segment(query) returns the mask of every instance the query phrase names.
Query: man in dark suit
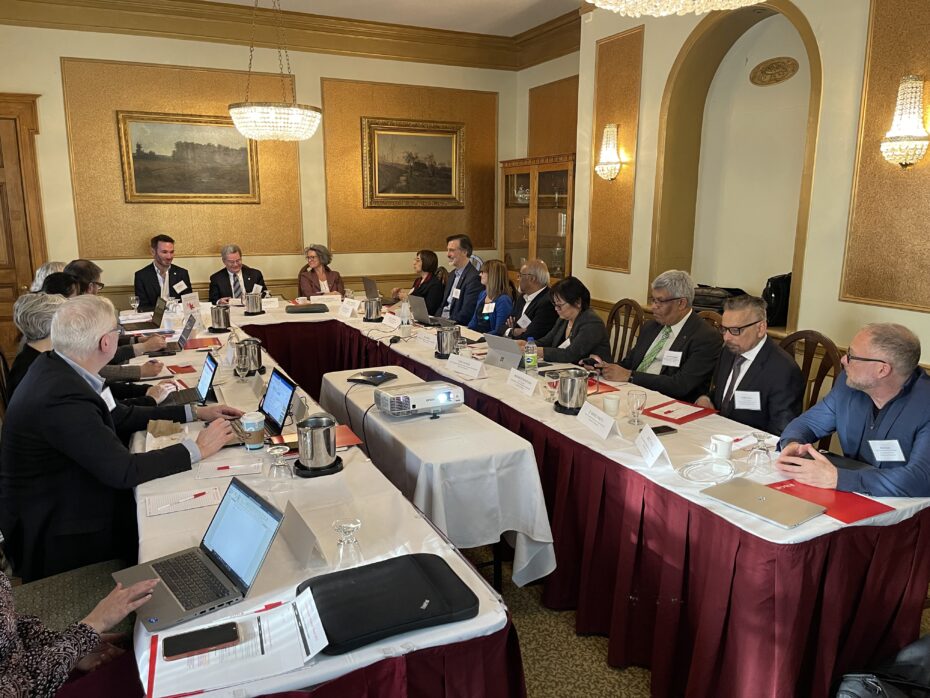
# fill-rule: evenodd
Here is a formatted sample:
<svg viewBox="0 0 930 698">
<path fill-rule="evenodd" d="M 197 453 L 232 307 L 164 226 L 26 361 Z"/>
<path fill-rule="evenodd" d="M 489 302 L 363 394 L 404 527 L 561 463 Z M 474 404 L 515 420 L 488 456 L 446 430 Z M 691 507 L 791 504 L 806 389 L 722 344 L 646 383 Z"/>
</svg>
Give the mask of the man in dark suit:
<svg viewBox="0 0 930 698">
<path fill-rule="evenodd" d="M 218 451 L 233 434 L 226 419 L 242 413 L 220 404 L 207 407 L 133 407 L 115 401 L 98 373 L 117 350 L 118 326 L 111 301 L 89 294 L 67 301 L 54 315 L 51 326 L 52 350 L 37 357 L 8 405 L 0 445 L 0 528 L 16 574 L 29 581 L 111 558 L 122 558 L 134 564 L 138 541 L 132 488 L 149 480 L 187 470 L 191 464 Z M 122 441 L 133 431 L 144 429 L 149 419 L 214 421 L 194 439 L 148 453 L 131 454 Z"/>
<path fill-rule="evenodd" d="M 752 427 L 779 435 L 789 422 L 801 413 L 805 383 L 797 362 L 767 335 L 766 309 L 767 305 L 764 299 L 747 295 L 742 295 L 725 300 L 723 308 L 722 330 L 726 351 L 722 352 L 715 371 L 712 391 L 696 400 L 696 404 L 718 409 L 721 415 Z"/>
<path fill-rule="evenodd" d="M 192 292 L 192 287 L 187 269 L 172 264 L 174 256 L 174 240 L 169 236 L 161 234 L 153 237 L 150 242 L 154 263 L 136 271 L 134 278 L 135 295 L 139 298 L 139 311 L 145 312 L 153 310 L 159 297 L 180 299 L 182 295 Z"/>
<path fill-rule="evenodd" d="M 470 258 L 473 252 L 472 244 L 468 235 L 452 235 L 447 238 L 447 257 L 452 268 L 444 292 L 441 316 L 462 325 L 468 325 L 474 314 L 478 297 L 483 289 L 478 271 L 471 263 Z"/>
<path fill-rule="evenodd" d="M 225 268 L 210 275 L 209 299 L 212 304 L 228 304 L 231 298 L 241 299 L 245 293 L 250 293 L 256 290 L 266 295 L 267 288 L 261 271 L 247 266 L 242 263 L 242 253 L 239 245 L 232 244 L 224 246 L 221 252 L 221 257 Z"/>
<path fill-rule="evenodd" d="M 717 331 L 697 314 L 692 311 L 695 285 L 689 274 L 678 270 L 669 270 L 661 274 L 653 281 L 651 302 L 654 319 L 643 326 L 636 343 L 619 365 L 606 363 L 599 357 L 594 357 L 605 378 L 612 381 L 628 382 L 659 392 L 672 398 L 692 402 L 707 391 L 722 347 L 722 341 Z"/>
<path fill-rule="evenodd" d="M 516 339 L 529 337 L 540 338 L 548 334 L 558 318 L 555 308 L 551 301 L 549 290 L 549 271 L 544 261 L 537 259 L 527 261 L 520 269 L 520 295 L 508 320 L 505 335 Z"/>
<path fill-rule="evenodd" d="M 921 354 L 920 341 L 912 331 L 898 324 L 880 323 L 865 326 L 854 336 L 843 359 L 844 369 L 827 396 L 790 423 L 781 434 L 781 453 L 775 465 L 781 472 L 803 484 L 882 497 L 930 497 L 930 379 L 918 364 Z M 844 456 L 860 462 L 861 468 L 838 468 L 815 447 L 818 440 L 834 432 L 838 435 Z"/>
</svg>

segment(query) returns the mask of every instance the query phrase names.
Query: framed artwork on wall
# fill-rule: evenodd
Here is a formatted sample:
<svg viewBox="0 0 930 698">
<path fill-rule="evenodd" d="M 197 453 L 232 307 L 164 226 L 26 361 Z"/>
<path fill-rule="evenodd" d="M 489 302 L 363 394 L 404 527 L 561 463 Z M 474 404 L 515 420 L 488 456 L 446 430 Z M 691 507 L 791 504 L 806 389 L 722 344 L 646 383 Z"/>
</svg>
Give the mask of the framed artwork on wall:
<svg viewBox="0 0 930 698">
<path fill-rule="evenodd" d="M 400 120 L 362 117 L 361 122 L 364 208 L 463 208 L 465 203 L 464 170 L 465 125 L 461 123 Z"/>
<path fill-rule="evenodd" d="M 231 118 L 222 116 L 190 115 L 143 112 L 117 111 L 119 138 L 125 196 L 126 203 L 260 203 L 257 144 L 241 135 L 233 126 Z"/>
</svg>

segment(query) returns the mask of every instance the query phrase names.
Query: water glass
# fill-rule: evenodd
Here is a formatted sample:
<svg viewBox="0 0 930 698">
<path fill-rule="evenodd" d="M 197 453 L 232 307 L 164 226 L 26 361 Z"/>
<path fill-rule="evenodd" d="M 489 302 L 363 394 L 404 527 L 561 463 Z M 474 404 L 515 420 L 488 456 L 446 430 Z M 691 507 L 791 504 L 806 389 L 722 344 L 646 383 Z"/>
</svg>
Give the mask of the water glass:
<svg viewBox="0 0 930 698">
<path fill-rule="evenodd" d="M 134 312 L 137 312 L 140 302 L 138 295 L 129 295 L 129 303 Z"/>
<path fill-rule="evenodd" d="M 627 394 L 627 401 L 631 417 L 628 423 L 634 426 L 640 427 L 644 425 L 644 421 L 640 420 L 640 415 L 646 401 L 646 392 L 639 390 L 630 390 Z"/>
<path fill-rule="evenodd" d="M 239 342 L 236 346 L 235 364 L 234 369 L 236 374 L 239 378 L 240 383 L 245 382 L 245 378 L 251 370 L 251 357 L 248 345 Z"/>
<path fill-rule="evenodd" d="M 356 533 L 361 527 L 361 521 L 357 518 L 341 518 L 333 521 L 332 527 L 339 537 L 338 542 L 339 546 L 358 544 Z"/>
<path fill-rule="evenodd" d="M 272 457 L 272 461 L 269 468 L 268 477 L 273 480 L 287 480 L 293 478 L 293 472 L 291 467 L 285 458 L 285 454 L 289 451 L 289 447 L 285 445 L 276 445 L 268 448 L 267 451 Z"/>
<path fill-rule="evenodd" d="M 766 443 L 768 436 L 765 432 L 758 431 L 751 433 L 756 440 L 747 458 L 747 468 L 750 473 L 761 474 L 770 474 L 772 467 L 772 455 Z"/>
<path fill-rule="evenodd" d="M 541 379 L 542 391 L 543 397 L 546 402 L 555 403 L 559 386 L 559 372 L 555 371 L 540 373 Z"/>
</svg>

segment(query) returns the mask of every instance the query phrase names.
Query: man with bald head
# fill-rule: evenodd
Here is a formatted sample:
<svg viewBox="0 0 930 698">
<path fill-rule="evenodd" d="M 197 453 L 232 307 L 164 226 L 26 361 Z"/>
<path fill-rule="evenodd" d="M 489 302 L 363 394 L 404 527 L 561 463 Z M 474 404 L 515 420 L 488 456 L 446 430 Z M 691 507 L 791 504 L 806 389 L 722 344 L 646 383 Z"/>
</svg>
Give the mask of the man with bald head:
<svg viewBox="0 0 930 698">
<path fill-rule="evenodd" d="M 877 496 L 930 497 L 930 378 L 918 364 L 921 352 L 920 342 L 916 335 L 904 326 L 891 323 L 878 323 L 865 326 L 855 335 L 843 359 L 844 372 L 837 378 L 831 392 L 813 407 L 788 424 L 781 436 L 781 454 L 777 462 L 778 469 L 803 484 Z M 837 468 L 813 444 L 834 432 L 838 435 L 844 456 L 860 462 L 865 467 L 855 469 Z"/>
<path fill-rule="evenodd" d="M 516 338 L 543 337 L 552 329 L 558 317 L 549 294 L 549 272 L 545 262 L 539 259 L 532 259 L 522 265 L 520 271 L 519 288 L 521 295 L 515 304 L 507 323 L 506 336 Z"/>
</svg>

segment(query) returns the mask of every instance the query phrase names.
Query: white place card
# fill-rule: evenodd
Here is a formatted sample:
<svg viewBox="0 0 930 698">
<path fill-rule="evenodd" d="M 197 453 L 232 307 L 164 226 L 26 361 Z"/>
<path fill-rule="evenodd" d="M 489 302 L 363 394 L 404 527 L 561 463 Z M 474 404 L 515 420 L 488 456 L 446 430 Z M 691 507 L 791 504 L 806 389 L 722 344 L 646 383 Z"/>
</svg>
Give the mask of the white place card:
<svg viewBox="0 0 930 698">
<path fill-rule="evenodd" d="M 577 416 L 578 421 L 587 427 L 600 438 L 605 440 L 612 434 L 619 434 L 615 418 L 595 406 L 590 402 L 586 401 Z"/>
<path fill-rule="evenodd" d="M 665 448 L 650 426 L 643 427 L 639 434 L 635 440 L 635 444 L 646 463 L 647 467 L 652 467 L 661 461 L 671 466 L 671 462 Z"/>
<path fill-rule="evenodd" d="M 536 389 L 538 382 L 534 376 L 529 376 L 515 368 L 511 368 L 508 377 L 507 384 L 528 397 L 532 396 Z"/>
<path fill-rule="evenodd" d="M 199 295 L 195 292 L 181 295 L 181 300 L 183 311 L 186 314 L 192 313 L 198 309 L 200 305 Z"/>
<path fill-rule="evenodd" d="M 401 318 L 397 315 L 392 313 L 384 314 L 382 323 L 385 328 L 391 330 L 395 330 L 400 326 L 402 322 Z"/>
<path fill-rule="evenodd" d="M 450 354 L 448 361 L 449 367 L 457 374 L 467 379 L 472 379 L 483 378 L 487 376 L 484 363 L 471 358 L 467 358 L 456 354 Z"/>
<path fill-rule="evenodd" d="M 423 328 L 417 329 L 417 331 L 415 336 L 418 344 L 422 345 L 432 351 L 436 351 L 437 342 L 436 335 Z"/>
<path fill-rule="evenodd" d="M 280 302 L 278 297 L 267 297 L 262 300 L 262 306 L 263 310 L 274 309 L 279 308 L 279 304 Z"/>
<path fill-rule="evenodd" d="M 357 311 L 361 301 L 347 298 L 342 301 L 338 311 L 338 316 L 345 319 L 351 318 Z"/>
</svg>

